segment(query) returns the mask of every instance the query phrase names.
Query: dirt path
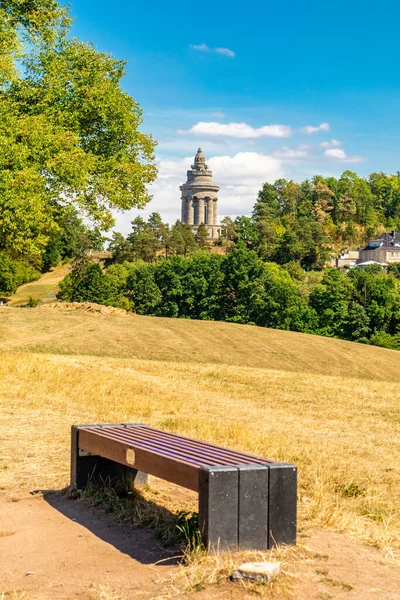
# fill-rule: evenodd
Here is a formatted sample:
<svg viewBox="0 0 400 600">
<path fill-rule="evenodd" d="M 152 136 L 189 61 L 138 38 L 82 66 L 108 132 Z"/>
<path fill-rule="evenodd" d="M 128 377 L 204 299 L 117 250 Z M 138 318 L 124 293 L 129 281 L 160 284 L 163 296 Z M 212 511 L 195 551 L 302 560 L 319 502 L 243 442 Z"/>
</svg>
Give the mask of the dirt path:
<svg viewBox="0 0 400 600">
<path fill-rule="evenodd" d="M 50 495 L 45 498 L 33 497 L 16 502 L 1 496 L 0 535 L 1 561 L 0 590 L 27 590 L 34 597 L 57 599 L 74 598 L 100 598 L 102 588 L 115 593 L 120 589 L 131 598 L 149 597 L 156 580 L 166 575 L 171 566 L 153 566 L 158 561 L 168 558 L 169 554 L 158 545 L 154 534 L 151 530 L 134 529 L 113 523 L 103 511 L 92 508 L 85 504 L 69 500 L 62 496 Z"/>
<path fill-rule="evenodd" d="M 99 600 L 171 598 L 178 594 L 178 590 L 172 591 L 163 582 L 178 569 L 170 552 L 161 547 L 152 531 L 114 523 L 109 515 L 82 502 L 78 502 L 56 495 L 26 497 L 19 500 L 4 492 L 0 497 L 0 592 L 17 592 L 16 598 L 71 600 L 78 597 L 87 600 Z M 284 566 L 288 598 L 299 600 L 327 600 L 331 599 L 366 600 L 398 600 L 400 596 L 400 569 L 384 556 L 383 552 L 367 547 L 339 535 L 324 531 L 308 531 L 300 537 L 301 550 L 293 560 Z M 196 598 L 250 599 L 255 596 L 236 584 L 228 583 L 203 590 L 196 594 Z"/>
</svg>

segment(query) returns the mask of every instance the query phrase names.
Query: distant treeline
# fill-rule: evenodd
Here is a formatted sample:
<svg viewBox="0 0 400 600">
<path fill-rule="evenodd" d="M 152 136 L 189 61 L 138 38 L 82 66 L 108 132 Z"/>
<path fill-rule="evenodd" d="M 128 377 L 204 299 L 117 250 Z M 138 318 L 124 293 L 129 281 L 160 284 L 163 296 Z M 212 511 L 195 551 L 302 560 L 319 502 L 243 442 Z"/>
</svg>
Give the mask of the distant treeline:
<svg viewBox="0 0 400 600">
<path fill-rule="evenodd" d="M 347 170 L 340 178 L 316 176 L 301 183 L 280 179 L 273 184 L 265 183 L 258 195 L 251 217 L 240 216 L 233 220 L 227 216 L 221 221 L 223 238 L 217 242 L 228 250 L 240 241 L 256 251 L 261 259 L 283 265 L 295 261 L 305 270 L 322 269 L 332 255 L 336 255 L 341 251 L 356 248 L 386 230 L 400 229 L 400 175 L 387 175 L 383 173 L 373 173 L 366 180 Z M 132 223 L 132 231 L 126 238 L 119 233 L 114 234 L 110 247 L 115 263 L 140 259 L 150 262 L 157 260 L 159 256 L 186 255 L 206 246 L 207 234 L 203 225 L 195 237 L 189 227 L 179 222 L 171 227 L 163 222 L 159 214 L 153 213 L 147 222 L 138 216 Z"/>
<path fill-rule="evenodd" d="M 188 225 L 178 222 L 171 227 L 163 222 L 159 214 L 153 213 L 146 222 L 138 216 L 132 223 L 132 230 L 126 238 L 120 233 L 114 233 L 109 248 L 113 255 L 104 270 L 98 265 L 91 264 L 87 254 L 81 254 L 75 261 L 73 270 L 62 283 L 59 298 L 72 301 L 89 301 L 118 306 L 146 315 L 235 322 L 323 335 L 400 349 L 400 270 L 395 264 L 387 272 L 378 266 L 347 271 L 324 269 L 329 258 L 338 251 L 356 247 L 385 230 L 400 228 L 400 175 L 373 174 L 366 180 L 347 170 L 339 179 L 317 177 L 299 184 L 284 180 L 264 185 L 260 191 L 251 217 L 226 218 L 222 220 L 222 238 L 212 244 L 221 245 L 221 254 L 211 253 L 204 225 L 194 235 Z"/>
<path fill-rule="evenodd" d="M 86 301 L 121 307 L 145 315 L 234 322 L 322 335 L 378 345 L 396 349 L 400 347 L 400 271 L 394 266 L 387 274 L 382 268 L 373 266 L 363 270 L 357 268 L 348 272 L 332 269 L 321 272 L 305 272 L 296 262 L 282 266 L 262 260 L 255 251 L 247 248 L 245 242 L 241 241 L 225 256 L 199 251 L 188 257 L 176 255 L 149 264 L 141 260 L 132 263 L 126 262 L 112 265 L 105 271 L 97 264 L 91 264 L 87 255 L 82 255 L 75 263 L 72 271 L 61 284 L 58 299 L 81 302 Z"/>
<path fill-rule="evenodd" d="M 397 229 L 400 225 L 400 173 L 389 175 L 382 173 L 374 173 L 365 179 L 350 171 L 345 171 L 340 178 L 316 176 L 301 183 L 281 179 L 272 184 L 265 184 L 259 194 L 254 208 L 248 235 L 262 258 L 284 264 L 296 260 L 306 269 L 321 268 L 332 253 L 359 247 L 369 239 L 386 230 Z"/>
<path fill-rule="evenodd" d="M 366 180 L 347 170 L 340 178 L 316 176 L 301 183 L 280 179 L 273 184 L 265 183 L 258 195 L 251 217 L 240 216 L 233 220 L 227 216 L 222 221 L 222 238 L 212 243 L 222 246 L 227 253 L 239 242 L 254 250 L 262 260 L 284 265 L 294 262 L 307 271 L 323 269 L 331 256 L 343 250 L 359 247 L 365 242 L 386 230 L 400 229 L 400 176 L 374 172 Z M 101 250 L 106 240 L 97 226 L 91 228 L 83 222 L 77 209 L 54 201 L 52 209 L 52 218 L 56 226 L 47 233 L 47 243 L 43 245 L 41 255 L 24 256 L 3 246 L 0 226 L 0 293 L 13 293 L 17 286 L 35 278 L 61 261 L 71 259 L 88 250 Z M 162 257 L 187 256 L 209 247 L 206 228 L 202 224 L 194 236 L 190 227 L 178 221 L 171 226 L 163 222 L 158 213 L 153 213 L 147 221 L 138 216 L 132 223 L 132 231 L 125 237 L 120 233 L 114 233 L 109 245 L 112 255 L 112 263 L 132 262 L 138 260 L 153 263 Z"/>
</svg>

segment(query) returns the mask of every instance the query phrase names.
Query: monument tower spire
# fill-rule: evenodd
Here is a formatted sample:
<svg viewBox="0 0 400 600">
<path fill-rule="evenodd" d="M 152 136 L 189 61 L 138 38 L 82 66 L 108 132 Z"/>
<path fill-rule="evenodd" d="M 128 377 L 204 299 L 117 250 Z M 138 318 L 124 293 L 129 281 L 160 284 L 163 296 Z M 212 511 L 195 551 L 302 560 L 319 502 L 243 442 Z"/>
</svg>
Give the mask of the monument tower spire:
<svg viewBox="0 0 400 600">
<path fill-rule="evenodd" d="M 181 221 L 191 226 L 194 233 L 196 232 L 200 224 L 203 223 L 207 228 L 209 239 L 218 239 L 222 230 L 218 224 L 218 195 L 219 187 L 212 182 L 212 173 L 208 168 L 202 149 L 199 147 L 194 159 L 194 163 L 187 172 L 187 182 L 179 187 L 182 193 L 181 198 Z"/>
</svg>

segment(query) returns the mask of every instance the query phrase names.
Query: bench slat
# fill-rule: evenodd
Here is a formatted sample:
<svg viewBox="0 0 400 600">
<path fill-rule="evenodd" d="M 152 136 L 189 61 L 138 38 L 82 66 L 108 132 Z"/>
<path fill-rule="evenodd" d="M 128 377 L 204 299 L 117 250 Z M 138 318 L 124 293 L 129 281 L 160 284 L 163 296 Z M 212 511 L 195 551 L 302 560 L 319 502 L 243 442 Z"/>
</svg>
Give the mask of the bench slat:
<svg viewBox="0 0 400 600">
<path fill-rule="evenodd" d="M 172 437 L 165 438 L 164 436 L 151 435 L 150 439 L 145 427 L 139 427 L 132 436 L 130 429 L 120 429 L 116 434 L 115 430 L 107 429 L 107 435 L 113 436 L 119 439 L 123 439 L 135 446 L 151 449 L 156 449 L 161 454 L 179 456 L 184 460 L 199 465 L 226 465 L 249 464 L 250 457 L 236 454 L 216 447 L 216 449 L 204 447 L 200 444 L 196 446 L 180 439 L 177 440 Z M 257 460 L 262 463 L 262 459 Z"/>
<path fill-rule="evenodd" d="M 173 454 L 190 463 L 200 465 L 216 465 L 220 464 L 224 465 L 253 464 L 269 464 L 271 461 L 253 455 L 235 451 L 211 444 L 205 443 L 178 435 L 160 431 L 146 426 L 137 427 L 121 426 L 119 426 L 95 429 L 95 431 L 102 431 L 104 435 L 117 439 L 123 440 L 132 445 L 139 445 L 144 448 L 156 449 L 157 453 L 169 456 Z"/>
<path fill-rule="evenodd" d="M 117 433 L 108 429 L 107 432 L 102 432 L 101 436 L 126 444 L 128 448 L 136 449 L 140 449 L 144 451 L 150 451 L 167 458 L 175 458 L 189 464 L 192 464 L 198 467 L 202 466 L 203 462 L 197 457 L 189 455 L 171 447 L 164 448 L 154 442 L 147 444 L 138 439 L 133 440 L 132 437 Z"/>
<path fill-rule="evenodd" d="M 97 429 L 93 430 L 87 429 L 81 429 L 79 432 L 79 448 L 92 454 L 95 454 L 124 465 L 169 481 L 195 491 L 198 491 L 198 475 L 199 467 L 180 460 L 176 458 L 169 458 L 161 455 L 154 451 L 135 448 L 135 461 L 133 465 L 126 461 L 126 453 L 133 445 L 113 439 L 106 435 L 105 430 Z"/>
<path fill-rule="evenodd" d="M 253 464 L 258 463 L 263 464 L 273 462 L 267 459 L 261 458 L 252 454 L 242 452 L 230 449 L 214 444 L 207 442 L 205 442 L 180 435 L 155 429 L 147 426 L 144 426 L 139 429 L 148 432 L 155 436 L 161 436 L 165 438 L 180 440 L 189 444 L 194 448 L 198 448 L 198 447 L 210 449 L 212 451 L 216 451 L 221 452 L 228 456 L 234 456 L 238 459 L 243 459 L 244 462 Z"/>
</svg>

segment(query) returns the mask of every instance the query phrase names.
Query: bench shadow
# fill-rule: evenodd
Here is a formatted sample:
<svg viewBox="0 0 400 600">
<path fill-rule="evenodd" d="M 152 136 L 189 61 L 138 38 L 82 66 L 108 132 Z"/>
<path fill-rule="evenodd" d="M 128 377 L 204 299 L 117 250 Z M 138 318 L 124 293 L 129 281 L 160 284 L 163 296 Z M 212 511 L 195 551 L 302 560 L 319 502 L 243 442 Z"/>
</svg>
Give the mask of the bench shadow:
<svg viewBox="0 0 400 600">
<path fill-rule="evenodd" d="M 177 565 L 181 558 L 181 551 L 178 546 L 165 548 L 158 540 L 154 529 L 133 526 L 128 523 L 117 522 L 104 508 L 92 506 L 87 500 L 78 500 L 69 498 L 65 490 L 40 490 L 44 500 L 54 509 L 69 519 L 92 533 L 101 540 L 113 546 L 118 550 L 144 565 L 153 565 L 159 562 L 165 566 Z M 173 517 L 172 513 L 168 514 Z"/>
</svg>

